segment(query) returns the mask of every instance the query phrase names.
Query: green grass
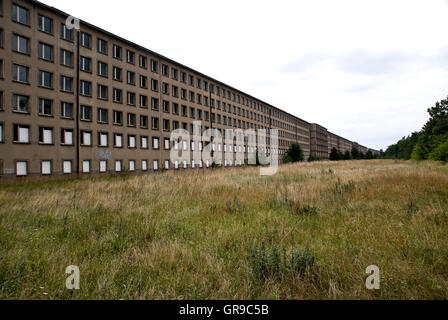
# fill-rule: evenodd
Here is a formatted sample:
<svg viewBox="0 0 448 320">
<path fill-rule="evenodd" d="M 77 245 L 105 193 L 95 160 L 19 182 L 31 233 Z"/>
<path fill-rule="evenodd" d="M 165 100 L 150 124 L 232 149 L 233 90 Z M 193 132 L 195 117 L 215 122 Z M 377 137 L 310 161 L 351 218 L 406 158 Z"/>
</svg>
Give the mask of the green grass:
<svg viewBox="0 0 448 320">
<path fill-rule="evenodd" d="M 448 299 L 448 167 L 434 162 L 417 163 L 400 161 L 375 160 L 294 164 L 282 166 L 276 176 L 260 177 L 257 168 L 162 173 L 153 175 L 112 177 L 78 180 L 42 182 L 0 186 L 0 299 Z M 65 288 L 65 268 L 70 265 L 78 265 L 81 273 L 80 290 L 70 291 Z M 381 271 L 381 289 L 373 291 L 365 289 L 366 267 L 377 264 Z"/>
</svg>

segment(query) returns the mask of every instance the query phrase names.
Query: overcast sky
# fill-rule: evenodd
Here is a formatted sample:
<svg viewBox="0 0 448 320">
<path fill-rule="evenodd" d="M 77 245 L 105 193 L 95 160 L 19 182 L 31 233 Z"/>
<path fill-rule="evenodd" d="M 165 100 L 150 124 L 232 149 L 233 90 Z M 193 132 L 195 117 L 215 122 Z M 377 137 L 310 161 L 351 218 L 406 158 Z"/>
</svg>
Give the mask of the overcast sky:
<svg viewBox="0 0 448 320">
<path fill-rule="evenodd" d="M 45 3 L 184 64 L 310 122 L 317 122 L 333 132 L 370 148 L 383 149 L 409 133 L 420 130 L 428 118 L 426 110 L 448 95 L 448 0 L 372 0 L 327 0 L 298 1 L 230 0 L 223 1 L 207 0 L 94 0 L 41 0 Z"/>
</svg>

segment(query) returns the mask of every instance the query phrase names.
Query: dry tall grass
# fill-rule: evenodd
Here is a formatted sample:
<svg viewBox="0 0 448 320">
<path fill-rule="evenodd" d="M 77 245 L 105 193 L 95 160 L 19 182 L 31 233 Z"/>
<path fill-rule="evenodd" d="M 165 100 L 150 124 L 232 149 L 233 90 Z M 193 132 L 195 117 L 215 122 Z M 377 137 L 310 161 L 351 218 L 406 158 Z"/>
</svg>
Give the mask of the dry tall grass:
<svg viewBox="0 0 448 320">
<path fill-rule="evenodd" d="M 167 172 L 153 175 L 103 178 L 0 186 L 0 299 L 420 299 L 448 299 L 448 167 L 433 163 L 417 163 L 377 160 L 354 162 L 299 164 L 282 166 L 278 174 L 271 177 L 260 177 L 256 168 L 182 172 Z M 316 261 L 305 275 L 293 272 L 281 272 L 278 276 L 262 278 L 256 276 L 251 251 L 263 242 L 267 248 L 276 247 L 288 251 L 308 247 Z M 81 290 L 71 292 L 65 288 L 65 267 L 76 264 L 81 269 Z M 381 290 L 370 291 L 365 288 L 366 268 L 370 265 L 378 265 L 381 271 Z"/>
</svg>

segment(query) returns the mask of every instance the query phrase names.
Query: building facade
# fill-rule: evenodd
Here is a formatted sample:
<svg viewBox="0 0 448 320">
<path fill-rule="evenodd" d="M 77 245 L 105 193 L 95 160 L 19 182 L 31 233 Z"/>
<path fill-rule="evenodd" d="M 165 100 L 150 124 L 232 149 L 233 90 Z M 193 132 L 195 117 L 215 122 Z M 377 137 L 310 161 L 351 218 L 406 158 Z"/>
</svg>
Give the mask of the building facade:
<svg viewBox="0 0 448 320">
<path fill-rule="evenodd" d="M 22 178 L 82 174 L 103 174 L 126 171 L 146 172 L 169 169 L 206 168 L 211 163 L 170 163 L 170 151 L 173 147 L 191 151 L 203 145 L 179 146 L 170 139 L 171 130 L 182 128 L 192 133 L 194 121 L 202 121 L 202 130 L 213 128 L 224 133 L 224 129 L 266 129 L 269 141 L 271 129 L 279 129 L 278 148 L 267 146 L 269 153 L 278 153 L 281 159 L 293 141 L 300 143 L 306 156 L 312 155 L 318 158 L 327 159 L 333 145 L 342 151 L 351 149 L 354 144 L 348 140 L 330 133 L 320 125 L 312 124 L 190 68 L 85 22 L 81 21 L 80 31 L 66 27 L 67 14 L 39 2 L 28 0 L 0 0 L 0 181 Z M 221 150 L 246 153 L 252 152 L 245 141 L 242 150 L 232 144 L 215 146 Z M 244 164 L 240 162 L 223 160 L 223 165 L 232 166 Z"/>
</svg>

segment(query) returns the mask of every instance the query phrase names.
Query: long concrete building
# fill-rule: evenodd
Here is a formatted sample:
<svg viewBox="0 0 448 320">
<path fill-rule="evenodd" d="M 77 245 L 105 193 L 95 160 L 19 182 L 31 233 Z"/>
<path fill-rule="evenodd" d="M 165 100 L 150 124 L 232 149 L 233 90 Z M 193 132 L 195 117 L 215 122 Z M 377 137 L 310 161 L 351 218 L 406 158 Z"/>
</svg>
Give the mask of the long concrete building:
<svg viewBox="0 0 448 320">
<path fill-rule="evenodd" d="M 268 150 L 282 157 L 293 142 L 300 143 L 306 156 L 327 159 L 333 146 L 343 153 L 355 146 L 365 153 L 368 149 L 330 132 L 320 125 L 310 123 L 228 85 L 154 52 L 83 21 L 79 30 L 68 28 L 66 24 L 68 14 L 37 1 L 25 0 L 0 0 L 0 182 L 35 177 L 86 174 L 103 174 L 126 171 L 135 172 L 149 172 L 166 169 L 207 168 L 210 163 L 170 163 L 170 150 L 176 146 L 170 139 L 171 130 L 181 128 L 192 132 L 194 121 L 202 121 L 204 130 L 214 128 L 222 131 L 226 129 L 266 129 L 269 135 L 271 129 L 279 129 L 279 148 Z M 234 152 L 249 152 L 249 148 L 244 145 L 242 150 L 234 147 Z M 231 160 L 222 165 L 233 166 L 243 164 Z"/>
</svg>

